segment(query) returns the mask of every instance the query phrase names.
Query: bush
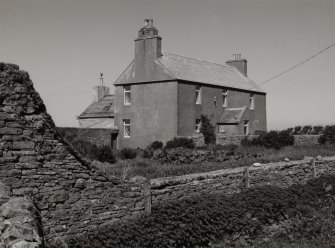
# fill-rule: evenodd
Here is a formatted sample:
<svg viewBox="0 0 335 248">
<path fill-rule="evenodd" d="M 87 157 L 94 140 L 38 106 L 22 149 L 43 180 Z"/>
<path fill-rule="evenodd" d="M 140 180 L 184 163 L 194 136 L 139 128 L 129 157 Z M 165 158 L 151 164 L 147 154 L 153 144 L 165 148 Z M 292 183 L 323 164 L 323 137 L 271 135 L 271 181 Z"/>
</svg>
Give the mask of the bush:
<svg viewBox="0 0 335 248">
<path fill-rule="evenodd" d="M 153 142 L 148 146 L 154 150 L 161 149 L 163 147 L 163 143 L 160 141 L 155 141 Z"/>
<path fill-rule="evenodd" d="M 324 127 L 322 126 L 314 126 L 312 132 L 312 134 L 317 135 L 322 134 L 324 130 Z"/>
<path fill-rule="evenodd" d="M 187 148 L 189 149 L 193 149 L 195 146 L 194 141 L 192 139 L 183 137 L 177 137 L 179 138 L 174 138 L 174 139 L 167 142 L 165 148 L 167 149 L 181 147 Z"/>
<path fill-rule="evenodd" d="M 204 136 L 204 140 L 205 144 L 215 144 L 216 142 L 216 138 L 214 126 L 211 124 L 209 119 L 205 115 L 201 115 L 201 124 L 200 131 L 203 135 Z"/>
<path fill-rule="evenodd" d="M 124 148 L 118 151 L 118 157 L 123 160 L 130 159 L 134 159 L 137 155 L 138 152 L 137 149 L 129 148 Z"/>
<path fill-rule="evenodd" d="M 312 126 L 311 125 L 307 125 L 305 126 L 301 129 L 301 133 L 300 134 L 306 135 L 311 133 L 312 129 Z"/>
<path fill-rule="evenodd" d="M 299 135 L 301 131 L 302 127 L 300 126 L 296 126 L 295 128 L 294 126 L 293 134 L 295 135 Z"/>
<path fill-rule="evenodd" d="M 323 133 L 319 138 L 319 140 L 318 140 L 320 144 L 335 144 L 335 125 L 331 125 L 333 126 L 326 126 Z"/>
<path fill-rule="evenodd" d="M 244 146 L 262 146 L 267 148 L 271 148 L 280 149 L 286 146 L 290 146 L 294 144 L 294 136 L 287 130 L 283 130 L 285 131 L 272 131 L 259 135 L 259 136 L 252 139 L 248 139 L 248 137 L 244 137 L 241 141 L 241 145 Z"/>
</svg>

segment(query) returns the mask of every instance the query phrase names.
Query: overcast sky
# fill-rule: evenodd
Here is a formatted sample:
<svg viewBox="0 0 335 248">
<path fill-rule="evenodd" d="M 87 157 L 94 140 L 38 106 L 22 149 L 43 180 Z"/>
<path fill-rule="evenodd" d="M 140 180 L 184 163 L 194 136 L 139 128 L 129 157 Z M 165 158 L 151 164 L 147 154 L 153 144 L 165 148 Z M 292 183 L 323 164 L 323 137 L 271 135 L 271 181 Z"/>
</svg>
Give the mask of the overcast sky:
<svg viewBox="0 0 335 248">
<path fill-rule="evenodd" d="M 300 62 L 327 47 L 335 42 L 335 0 L 167 0 L 4 0 L 0 0 L 0 61 L 16 63 L 24 70 L 28 71 L 49 112 L 58 126 L 78 126 L 76 118 L 92 101 L 92 87 L 98 84 L 99 73 L 103 71 L 106 85 L 110 86 L 130 63 L 134 55 L 134 40 L 137 36 L 138 29 L 142 27 L 144 19 L 152 17 L 162 39 L 162 50 L 224 64 L 226 60 L 232 59 L 232 53 L 241 53 L 248 61 L 248 74 L 256 83 L 260 83 Z M 281 129 L 297 125 L 316 124 L 335 124 L 335 82 L 334 78 L 335 64 L 335 46 L 315 58 L 280 77 L 261 86 L 267 93 L 268 129 Z"/>
</svg>

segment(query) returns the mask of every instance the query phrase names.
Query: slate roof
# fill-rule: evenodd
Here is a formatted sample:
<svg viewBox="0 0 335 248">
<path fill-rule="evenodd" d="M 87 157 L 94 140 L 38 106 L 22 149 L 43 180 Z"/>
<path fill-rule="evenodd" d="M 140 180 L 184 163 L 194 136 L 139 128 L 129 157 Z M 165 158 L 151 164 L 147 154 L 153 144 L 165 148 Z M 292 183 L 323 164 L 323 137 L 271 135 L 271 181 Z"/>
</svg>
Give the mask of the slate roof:
<svg viewBox="0 0 335 248">
<path fill-rule="evenodd" d="M 195 82 L 204 84 L 220 86 L 257 92 L 265 93 L 258 85 L 249 78 L 245 76 L 235 67 L 227 65 L 222 65 L 215 63 L 193 58 L 178 55 L 166 52 L 162 52 L 162 56 L 155 61 L 156 64 L 161 67 L 166 74 L 166 78 L 161 78 L 158 80 L 181 80 Z M 113 84 L 117 85 L 121 85 L 139 83 L 143 83 L 136 80 L 135 72 L 135 64 L 133 60 L 132 62 Z M 154 76 L 153 76 L 144 82 L 150 82 L 155 81 Z"/>
<path fill-rule="evenodd" d="M 228 108 L 224 109 L 224 110 L 220 118 L 220 119 L 219 123 L 230 124 L 237 124 L 240 122 L 247 107 L 245 106 L 246 107 L 238 108 Z"/>
<path fill-rule="evenodd" d="M 166 52 L 162 52 L 162 57 L 157 60 L 177 79 L 208 84 L 213 85 L 229 87 L 234 88 L 254 91 L 259 92 L 264 92 L 259 86 L 250 79 L 242 74 L 239 70 L 232 66 L 226 65 L 222 65 L 215 63 L 197 59 L 193 58 L 186 57 Z"/>
<path fill-rule="evenodd" d="M 93 118 L 99 118 L 114 117 L 114 95 L 107 95 L 99 101 L 97 102 L 93 102 L 85 109 L 83 113 L 81 113 L 78 117 L 78 119 Z"/>
</svg>

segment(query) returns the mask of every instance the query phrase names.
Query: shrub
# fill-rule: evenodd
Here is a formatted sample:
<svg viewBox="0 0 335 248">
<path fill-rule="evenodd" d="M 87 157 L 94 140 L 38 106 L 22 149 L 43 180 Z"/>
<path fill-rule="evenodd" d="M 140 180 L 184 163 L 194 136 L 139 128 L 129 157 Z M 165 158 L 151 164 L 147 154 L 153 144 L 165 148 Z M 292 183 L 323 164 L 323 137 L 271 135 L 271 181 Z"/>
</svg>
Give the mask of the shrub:
<svg viewBox="0 0 335 248">
<path fill-rule="evenodd" d="M 134 159 L 137 155 L 138 152 L 137 149 L 129 148 L 124 148 L 120 150 L 119 149 L 118 154 L 119 158 L 123 160 L 130 159 Z"/>
<path fill-rule="evenodd" d="M 262 146 L 268 148 L 272 148 L 279 149 L 283 147 L 293 145 L 294 143 L 294 137 L 288 130 L 285 130 L 281 131 L 272 131 L 259 135 L 259 136 L 252 139 L 248 139 L 248 137 L 244 137 L 241 141 L 241 145 L 244 146 Z"/>
<path fill-rule="evenodd" d="M 203 135 L 204 136 L 204 140 L 205 144 L 215 144 L 216 142 L 216 138 L 214 126 L 211 123 L 209 119 L 205 115 L 201 115 L 201 124 L 200 131 Z"/>
<path fill-rule="evenodd" d="M 323 133 L 324 129 L 324 127 L 322 126 L 314 126 L 312 132 L 312 134 L 316 135 L 321 134 Z"/>
<path fill-rule="evenodd" d="M 319 138 L 319 140 L 318 140 L 320 144 L 335 144 L 335 125 L 331 125 L 333 126 L 326 126 L 323 133 Z"/>
<path fill-rule="evenodd" d="M 296 126 L 295 128 L 294 126 L 293 134 L 295 135 L 299 135 L 301 131 L 302 127 L 300 126 Z"/>
<path fill-rule="evenodd" d="M 165 147 L 166 149 L 173 148 L 182 147 L 192 149 L 195 147 L 194 141 L 192 139 L 183 137 L 177 137 L 179 138 L 174 138 L 174 139 L 167 142 Z"/>
<path fill-rule="evenodd" d="M 105 145 L 103 146 L 97 147 L 97 152 L 96 157 L 98 161 L 104 162 L 115 163 L 116 161 L 116 159 L 110 147 Z"/>
<path fill-rule="evenodd" d="M 304 135 L 309 134 L 310 134 L 310 133 L 312 130 L 312 126 L 311 125 L 307 125 L 303 127 L 302 127 L 300 135 L 301 134 L 306 134 Z"/>
<path fill-rule="evenodd" d="M 154 150 L 161 149 L 163 147 L 163 143 L 160 141 L 155 141 L 153 142 L 148 146 Z"/>
</svg>

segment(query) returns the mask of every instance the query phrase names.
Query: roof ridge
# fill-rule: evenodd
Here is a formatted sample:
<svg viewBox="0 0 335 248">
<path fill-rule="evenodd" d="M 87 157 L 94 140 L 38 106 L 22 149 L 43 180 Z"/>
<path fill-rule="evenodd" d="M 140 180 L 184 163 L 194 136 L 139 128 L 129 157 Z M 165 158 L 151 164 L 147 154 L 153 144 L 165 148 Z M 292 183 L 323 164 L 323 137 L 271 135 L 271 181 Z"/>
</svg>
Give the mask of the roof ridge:
<svg viewBox="0 0 335 248">
<path fill-rule="evenodd" d="M 186 58 L 196 60 L 207 63 L 214 64 L 219 66 L 232 68 L 238 70 L 234 67 L 229 65 L 222 64 L 218 64 L 220 63 L 210 61 L 197 58 L 191 57 L 186 56 L 170 52 L 164 51 L 161 52 L 164 53 L 165 53 L 177 56 Z"/>
</svg>

